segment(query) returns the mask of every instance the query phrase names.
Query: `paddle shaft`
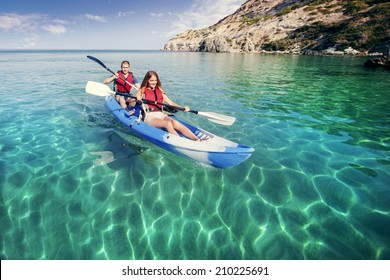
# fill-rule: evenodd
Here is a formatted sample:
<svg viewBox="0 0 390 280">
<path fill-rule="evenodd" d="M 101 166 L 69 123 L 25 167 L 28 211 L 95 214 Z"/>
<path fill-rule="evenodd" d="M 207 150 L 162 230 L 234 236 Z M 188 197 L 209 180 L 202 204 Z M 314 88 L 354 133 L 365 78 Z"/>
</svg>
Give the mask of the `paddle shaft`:
<svg viewBox="0 0 390 280">
<path fill-rule="evenodd" d="M 175 109 L 183 111 L 185 111 L 185 108 L 177 106 L 166 104 L 168 103 L 159 102 L 151 100 L 146 99 L 142 99 L 142 101 L 150 104 L 154 104 L 161 105 Z M 117 92 L 116 91 L 116 95 L 125 96 L 130 98 L 137 99 L 137 97 L 125 93 Z M 187 112 L 189 112 L 193 113 L 198 114 L 198 111 L 194 110 L 191 110 Z"/>
</svg>

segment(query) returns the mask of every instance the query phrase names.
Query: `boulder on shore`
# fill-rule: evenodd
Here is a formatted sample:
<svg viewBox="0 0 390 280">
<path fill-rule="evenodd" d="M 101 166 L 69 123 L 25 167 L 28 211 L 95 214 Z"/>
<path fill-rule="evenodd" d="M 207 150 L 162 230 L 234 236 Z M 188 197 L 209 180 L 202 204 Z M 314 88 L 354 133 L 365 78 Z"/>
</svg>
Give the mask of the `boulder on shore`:
<svg viewBox="0 0 390 280">
<path fill-rule="evenodd" d="M 385 52 L 381 57 L 377 58 L 371 59 L 365 62 L 364 65 L 365 67 L 374 68 L 383 68 L 387 70 L 390 70 L 390 47 L 388 44 L 387 47 L 387 55 Z"/>
</svg>

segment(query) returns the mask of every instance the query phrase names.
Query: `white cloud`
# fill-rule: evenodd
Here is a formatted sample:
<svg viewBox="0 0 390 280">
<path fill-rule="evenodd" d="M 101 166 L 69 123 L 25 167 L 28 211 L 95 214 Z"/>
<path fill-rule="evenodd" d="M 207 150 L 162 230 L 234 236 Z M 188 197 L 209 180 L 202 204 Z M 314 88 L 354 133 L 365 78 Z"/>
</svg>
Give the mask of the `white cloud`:
<svg viewBox="0 0 390 280">
<path fill-rule="evenodd" d="M 135 14 L 135 12 L 133 11 L 121 12 L 121 11 L 117 13 L 116 17 L 123 17 Z"/>
<path fill-rule="evenodd" d="M 66 27 L 62 24 L 67 24 L 67 22 L 63 20 L 59 19 L 50 19 L 47 15 L 33 14 L 18 14 L 12 13 L 10 14 L 4 14 L 0 15 L 0 30 L 7 31 L 19 32 L 24 33 L 35 33 L 42 29 L 50 33 L 55 35 L 62 34 L 66 32 Z"/>
<path fill-rule="evenodd" d="M 57 35 L 62 34 L 66 32 L 66 28 L 62 25 L 45 25 L 41 28 L 52 34 Z"/>
<path fill-rule="evenodd" d="M 20 49 L 31 49 L 36 47 L 37 43 L 39 40 L 39 36 L 36 34 L 29 34 L 31 35 L 21 38 L 13 43 L 13 48 Z"/>
<path fill-rule="evenodd" d="M 85 14 L 84 17 L 88 20 L 99 22 L 106 22 L 106 19 L 104 17 L 96 15 L 89 14 Z"/>
<path fill-rule="evenodd" d="M 40 20 L 41 20 L 46 16 L 34 14 L 21 15 L 13 13 L 9 14 L 4 14 L 0 15 L 0 29 L 6 31 L 29 31 L 35 28 Z"/>
<path fill-rule="evenodd" d="M 41 45 L 43 31 L 47 32 L 51 35 L 60 35 L 66 33 L 67 30 L 65 26 L 69 22 L 59 19 L 51 19 L 48 15 L 42 14 L 27 14 L 5 13 L 0 14 L 0 34 L 7 37 L 7 42 L 2 42 L 2 47 L 7 47 L 18 49 L 32 49 Z"/>
<path fill-rule="evenodd" d="M 231 14 L 237 10 L 245 1 L 243 0 L 194 0 L 194 2 L 190 8 L 182 13 L 177 15 L 178 19 L 172 23 L 172 28 L 171 35 L 176 34 L 185 31 L 189 29 L 197 29 L 204 28 L 211 25 L 216 23 L 223 18 Z"/>
<path fill-rule="evenodd" d="M 65 24 L 69 24 L 69 22 L 61 19 L 53 19 L 52 21 L 53 23 L 62 24 L 60 25 Z"/>
<path fill-rule="evenodd" d="M 163 16 L 163 13 L 156 13 L 152 12 L 148 14 L 153 17 L 158 17 L 158 18 Z"/>
<path fill-rule="evenodd" d="M 23 21 L 21 19 L 14 15 L 4 15 L 0 16 L 0 29 L 4 29 L 2 30 L 8 31 L 22 25 Z"/>
<path fill-rule="evenodd" d="M 27 38 L 24 39 L 23 42 L 20 47 L 25 49 L 28 48 L 33 48 L 35 47 L 37 42 L 38 42 L 39 38 L 36 34 L 35 36 L 34 36 Z"/>
</svg>

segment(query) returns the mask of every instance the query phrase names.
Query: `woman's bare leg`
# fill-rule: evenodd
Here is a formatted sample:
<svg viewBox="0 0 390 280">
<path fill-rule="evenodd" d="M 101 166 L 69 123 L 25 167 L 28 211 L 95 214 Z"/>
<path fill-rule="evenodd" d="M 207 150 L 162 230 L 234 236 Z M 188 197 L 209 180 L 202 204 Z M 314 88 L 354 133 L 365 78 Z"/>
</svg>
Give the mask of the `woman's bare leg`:
<svg viewBox="0 0 390 280">
<path fill-rule="evenodd" d="M 167 117 L 164 119 L 169 118 L 169 121 L 171 121 L 174 129 L 178 131 L 183 135 L 188 138 L 195 141 L 198 141 L 199 139 L 191 130 L 179 122 L 168 117 Z"/>
<path fill-rule="evenodd" d="M 200 139 L 189 129 L 185 126 L 179 122 L 170 118 L 170 117 L 166 116 L 164 119 L 152 118 L 148 123 L 153 126 L 157 128 L 164 128 L 170 133 L 176 135 L 178 135 L 177 131 L 178 131 L 183 135 L 188 138 L 195 141 L 199 141 Z"/>
<path fill-rule="evenodd" d="M 177 131 L 174 128 L 171 122 L 165 119 L 152 118 L 148 123 L 148 124 L 157 128 L 164 128 L 170 133 L 176 135 L 178 135 Z"/>
</svg>

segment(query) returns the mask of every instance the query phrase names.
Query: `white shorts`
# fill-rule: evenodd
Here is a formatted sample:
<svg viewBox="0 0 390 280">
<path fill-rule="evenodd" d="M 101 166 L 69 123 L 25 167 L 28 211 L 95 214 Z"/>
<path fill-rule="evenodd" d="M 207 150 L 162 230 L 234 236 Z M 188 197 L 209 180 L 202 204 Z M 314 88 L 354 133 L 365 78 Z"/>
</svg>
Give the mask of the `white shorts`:
<svg viewBox="0 0 390 280">
<path fill-rule="evenodd" d="M 162 113 L 164 112 L 156 111 L 158 112 L 150 112 L 146 114 L 144 121 L 145 123 L 149 123 L 153 118 L 162 119 L 164 119 L 166 115 L 166 114 Z"/>
</svg>

